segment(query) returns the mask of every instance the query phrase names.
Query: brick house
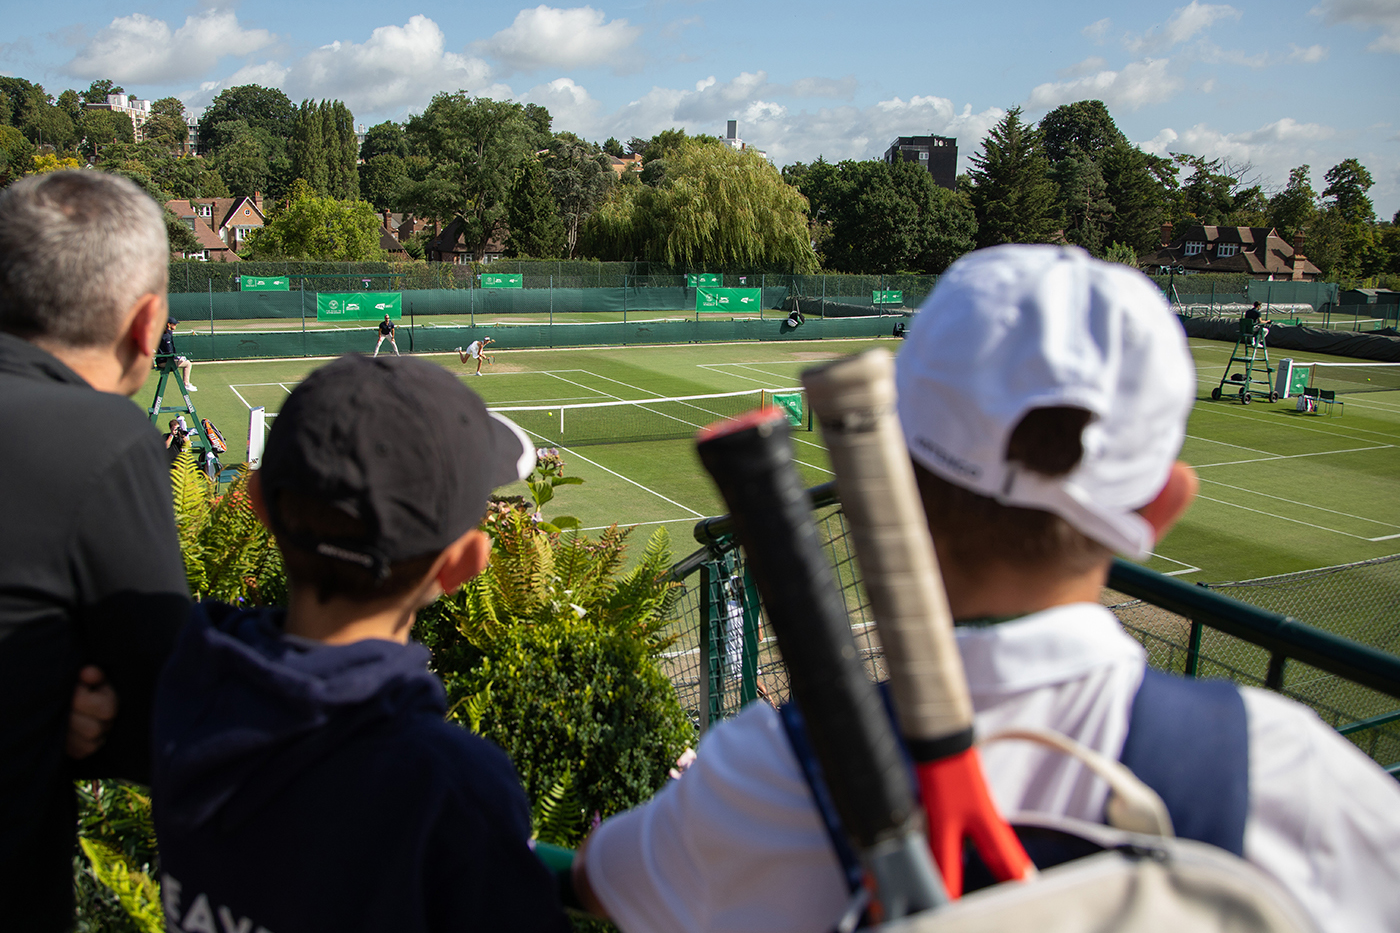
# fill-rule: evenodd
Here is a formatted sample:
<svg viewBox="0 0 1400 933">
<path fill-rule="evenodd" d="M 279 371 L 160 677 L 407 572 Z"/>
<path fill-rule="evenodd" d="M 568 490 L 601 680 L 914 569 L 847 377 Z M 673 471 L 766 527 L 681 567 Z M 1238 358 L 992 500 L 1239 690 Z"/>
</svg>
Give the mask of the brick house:
<svg viewBox="0 0 1400 933">
<path fill-rule="evenodd" d="M 199 198 L 171 201 L 166 204 L 196 235 L 206 247 L 204 258 L 216 261 L 238 261 L 237 253 L 252 232 L 264 226 L 265 219 L 261 194 L 256 192 L 252 197 L 218 198 Z M 215 239 L 209 240 L 204 231 Z M 221 246 L 214 245 L 216 239 Z"/>
<path fill-rule="evenodd" d="M 1138 256 L 1138 266 L 1147 273 L 1164 273 L 1175 267 L 1190 272 L 1215 272 L 1244 273 L 1257 280 L 1276 281 L 1317 281 L 1322 273 L 1303 253 L 1304 236 L 1299 232 L 1290 245 L 1273 228 L 1196 225 L 1187 226 L 1173 239 L 1173 225 L 1167 222 L 1161 226 L 1161 240 L 1158 250 Z"/>
</svg>

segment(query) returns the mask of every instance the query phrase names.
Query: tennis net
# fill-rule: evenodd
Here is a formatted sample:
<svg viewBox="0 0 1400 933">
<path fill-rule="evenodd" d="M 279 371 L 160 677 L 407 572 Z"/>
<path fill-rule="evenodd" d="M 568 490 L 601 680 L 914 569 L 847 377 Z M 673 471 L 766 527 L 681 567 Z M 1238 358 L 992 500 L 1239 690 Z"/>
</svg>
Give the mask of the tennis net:
<svg viewBox="0 0 1400 933">
<path fill-rule="evenodd" d="M 754 409 L 774 404 L 774 396 L 790 396 L 803 390 L 792 389 L 783 391 L 755 390 L 717 394 L 542 406 L 492 406 L 491 410 L 504 415 L 530 434 L 552 446 L 575 447 L 579 446 L 690 438 L 700 429 L 717 421 L 734 419 Z M 810 423 L 804 420 L 803 426 L 810 431 Z"/>
<path fill-rule="evenodd" d="M 1294 365 L 1308 366 L 1311 370 L 1309 387 L 1345 394 L 1365 392 L 1394 391 L 1400 390 L 1400 363 L 1335 363 L 1318 362 Z"/>
</svg>

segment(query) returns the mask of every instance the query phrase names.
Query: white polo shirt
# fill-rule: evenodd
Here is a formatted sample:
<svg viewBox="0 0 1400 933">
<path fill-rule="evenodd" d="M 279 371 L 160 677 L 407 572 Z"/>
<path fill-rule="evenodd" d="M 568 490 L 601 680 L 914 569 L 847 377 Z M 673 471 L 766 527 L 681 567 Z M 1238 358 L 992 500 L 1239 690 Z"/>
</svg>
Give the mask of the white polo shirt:
<svg viewBox="0 0 1400 933">
<path fill-rule="evenodd" d="M 765 703 L 753 703 L 735 718 L 711 728 L 700 745 L 696 763 L 646 804 L 608 820 L 595 831 L 587 851 L 587 875 L 600 901 L 624 933 L 725 931 L 729 933 L 827 933 L 840 918 L 849 899 L 838 862 L 777 713 Z M 1324 930 L 1351 933 L 1400 929 L 1400 785 L 1307 708 L 1267 691 L 1243 688 L 1249 735 L 1249 809 L 1244 839 L 1245 856 L 1287 886 Z M 959 629 L 957 634 L 973 699 L 979 736 L 1015 725 L 1054 729 L 1116 760 L 1127 735 L 1131 706 L 1144 672 L 1146 654 L 1106 608 L 1078 603 L 986 628 Z M 1004 812 L 1037 811 L 1101 822 L 1107 787 L 1075 760 L 1028 743 L 1007 741 L 983 747 L 982 756 L 992 795 Z"/>
</svg>

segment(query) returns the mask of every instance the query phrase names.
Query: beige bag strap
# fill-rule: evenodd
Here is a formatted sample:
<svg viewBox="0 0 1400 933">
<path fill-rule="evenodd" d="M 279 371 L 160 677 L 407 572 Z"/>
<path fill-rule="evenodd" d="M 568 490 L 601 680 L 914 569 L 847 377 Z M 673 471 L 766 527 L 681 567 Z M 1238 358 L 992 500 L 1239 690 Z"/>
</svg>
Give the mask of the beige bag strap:
<svg viewBox="0 0 1400 933">
<path fill-rule="evenodd" d="M 1023 727 L 1003 729 L 980 739 L 979 744 L 983 745 L 998 741 L 1015 740 L 1029 741 L 1057 750 L 1078 760 L 1109 785 L 1110 793 L 1106 807 L 1107 824 L 1126 831 L 1169 838 L 1175 837 L 1171 819 L 1166 806 L 1160 796 L 1120 762 L 1103 755 L 1066 736 L 1050 730 Z"/>
</svg>

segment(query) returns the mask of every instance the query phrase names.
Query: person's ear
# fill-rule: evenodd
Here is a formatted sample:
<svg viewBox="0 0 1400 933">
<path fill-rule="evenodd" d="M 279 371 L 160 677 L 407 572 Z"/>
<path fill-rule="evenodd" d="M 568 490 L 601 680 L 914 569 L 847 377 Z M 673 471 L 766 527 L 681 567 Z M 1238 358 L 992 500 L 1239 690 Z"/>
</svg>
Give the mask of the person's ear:
<svg viewBox="0 0 1400 933">
<path fill-rule="evenodd" d="M 271 529 L 269 513 L 261 482 L 260 473 L 256 471 L 251 471 L 246 488 L 250 505 L 258 520 L 266 527 Z"/>
<path fill-rule="evenodd" d="M 1154 499 L 1136 511 L 1153 527 L 1156 541 L 1160 541 L 1184 513 L 1196 496 L 1199 486 L 1199 480 L 1194 470 L 1189 465 L 1177 460 L 1171 467 L 1166 483 Z"/>
<path fill-rule="evenodd" d="M 114 349 L 121 369 L 119 389 L 130 396 L 144 383 L 152 364 L 160 337 L 168 319 L 168 302 L 165 294 L 147 293 L 139 298 L 128 312 L 125 319 L 126 323 L 119 335 Z"/>
<path fill-rule="evenodd" d="M 491 548 L 490 538 L 478 529 L 472 529 L 448 546 L 439 559 L 434 578 L 445 594 L 452 594 L 464 583 L 480 574 L 488 565 Z"/>
</svg>

